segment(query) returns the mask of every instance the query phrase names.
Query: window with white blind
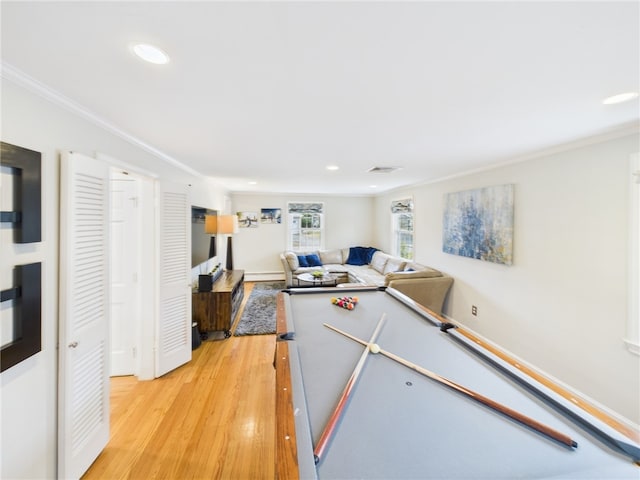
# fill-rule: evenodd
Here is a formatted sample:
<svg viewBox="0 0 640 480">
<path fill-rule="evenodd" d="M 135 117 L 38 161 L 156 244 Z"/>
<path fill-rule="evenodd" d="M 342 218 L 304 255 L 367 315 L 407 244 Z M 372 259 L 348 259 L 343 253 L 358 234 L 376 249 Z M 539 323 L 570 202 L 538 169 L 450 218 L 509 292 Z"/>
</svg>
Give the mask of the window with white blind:
<svg viewBox="0 0 640 480">
<path fill-rule="evenodd" d="M 299 252 L 318 250 L 324 248 L 324 204 L 320 202 L 291 202 L 287 204 L 288 222 L 288 249 Z"/>
<path fill-rule="evenodd" d="M 394 255 L 399 256 L 410 261 L 414 259 L 414 229 L 413 206 L 413 200 L 409 198 L 400 200 L 392 201 L 391 205 L 392 225 L 392 251 Z"/>
</svg>

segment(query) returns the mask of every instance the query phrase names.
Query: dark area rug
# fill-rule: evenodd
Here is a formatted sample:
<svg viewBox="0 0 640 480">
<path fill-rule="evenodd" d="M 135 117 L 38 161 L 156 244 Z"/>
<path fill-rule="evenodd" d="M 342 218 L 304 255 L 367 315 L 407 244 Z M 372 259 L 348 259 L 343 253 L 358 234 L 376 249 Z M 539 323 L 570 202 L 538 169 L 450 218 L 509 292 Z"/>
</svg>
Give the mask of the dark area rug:
<svg viewBox="0 0 640 480">
<path fill-rule="evenodd" d="M 276 330 L 276 294 L 285 288 L 285 282 L 260 282 L 255 284 L 248 299 L 241 317 L 236 328 L 234 335 L 238 336 L 253 335 L 274 334 Z"/>
</svg>

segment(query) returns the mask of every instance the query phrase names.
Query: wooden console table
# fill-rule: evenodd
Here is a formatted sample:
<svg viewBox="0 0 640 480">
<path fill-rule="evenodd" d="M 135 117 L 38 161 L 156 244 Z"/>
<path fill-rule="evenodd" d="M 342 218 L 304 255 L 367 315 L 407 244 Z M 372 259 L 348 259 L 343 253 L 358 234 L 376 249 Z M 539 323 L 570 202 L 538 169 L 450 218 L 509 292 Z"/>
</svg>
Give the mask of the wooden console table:
<svg viewBox="0 0 640 480">
<path fill-rule="evenodd" d="M 198 324 L 199 331 L 203 335 L 209 332 L 218 331 L 224 331 L 225 337 L 230 337 L 232 326 L 244 296 L 244 270 L 234 270 L 225 272 L 213 283 L 212 292 L 194 292 L 192 300 L 192 308 L 193 318 Z"/>
</svg>

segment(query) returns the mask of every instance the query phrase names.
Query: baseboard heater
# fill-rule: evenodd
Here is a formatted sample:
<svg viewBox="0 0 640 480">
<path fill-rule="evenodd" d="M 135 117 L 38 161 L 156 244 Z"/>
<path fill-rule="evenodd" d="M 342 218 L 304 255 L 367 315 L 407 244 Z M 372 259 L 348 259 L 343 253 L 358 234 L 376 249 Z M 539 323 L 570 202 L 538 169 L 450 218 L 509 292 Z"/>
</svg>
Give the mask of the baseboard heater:
<svg viewBox="0 0 640 480">
<path fill-rule="evenodd" d="M 284 281 L 285 277 L 284 272 L 280 271 L 274 271 L 252 272 L 245 272 L 245 281 L 276 281 L 280 280 Z"/>
</svg>

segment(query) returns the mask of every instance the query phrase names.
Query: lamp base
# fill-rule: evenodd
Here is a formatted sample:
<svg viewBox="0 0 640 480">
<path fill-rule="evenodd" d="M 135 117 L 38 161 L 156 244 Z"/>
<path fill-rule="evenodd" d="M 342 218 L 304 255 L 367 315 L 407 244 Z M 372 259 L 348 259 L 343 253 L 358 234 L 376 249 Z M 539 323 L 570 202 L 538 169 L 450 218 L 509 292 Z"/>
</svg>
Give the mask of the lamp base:
<svg viewBox="0 0 640 480">
<path fill-rule="evenodd" d="M 227 240 L 227 249 L 226 266 L 226 270 L 230 271 L 233 270 L 233 263 L 232 242 L 232 237 L 228 235 Z"/>
<path fill-rule="evenodd" d="M 210 243 L 209 253 L 209 257 L 210 259 L 216 256 L 216 240 L 215 236 L 211 236 Z"/>
</svg>

